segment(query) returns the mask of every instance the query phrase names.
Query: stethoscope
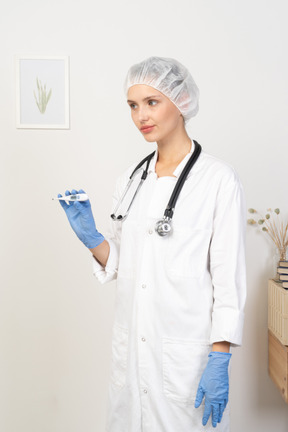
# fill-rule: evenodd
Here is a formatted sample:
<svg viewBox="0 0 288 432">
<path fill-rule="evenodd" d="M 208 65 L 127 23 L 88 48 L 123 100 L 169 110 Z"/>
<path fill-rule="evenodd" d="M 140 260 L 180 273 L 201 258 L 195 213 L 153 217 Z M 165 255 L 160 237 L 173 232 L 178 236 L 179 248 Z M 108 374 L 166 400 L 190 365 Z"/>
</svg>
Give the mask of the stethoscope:
<svg viewBox="0 0 288 432">
<path fill-rule="evenodd" d="M 136 167 L 130 176 L 129 181 L 121 197 L 116 206 L 114 211 L 111 215 L 111 218 L 115 221 L 119 221 L 123 222 L 127 217 L 135 198 L 147 176 L 149 166 L 152 159 L 156 152 L 154 151 L 143 159 Z M 200 144 L 194 140 L 195 148 L 191 156 L 184 167 L 174 188 L 164 213 L 163 218 L 156 223 L 155 230 L 160 236 L 165 236 L 172 232 L 172 226 L 171 222 L 173 217 L 175 206 L 180 193 L 187 177 L 193 166 L 196 162 L 202 150 Z M 146 167 L 142 174 L 141 179 L 133 196 L 125 214 L 116 216 L 116 214 L 128 191 L 132 183 L 136 173 L 146 162 Z"/>
</svg>

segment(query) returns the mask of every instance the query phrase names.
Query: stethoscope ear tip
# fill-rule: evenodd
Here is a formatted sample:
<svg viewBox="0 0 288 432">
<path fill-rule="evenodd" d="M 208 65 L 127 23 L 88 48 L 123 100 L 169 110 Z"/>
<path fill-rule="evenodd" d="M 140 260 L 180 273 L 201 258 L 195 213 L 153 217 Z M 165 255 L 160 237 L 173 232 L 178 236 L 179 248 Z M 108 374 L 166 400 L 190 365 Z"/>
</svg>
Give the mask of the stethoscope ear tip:
<svg viewBox="0 0 288 432">
<path fill-rule="evenodd" d="M 110 216 L 114 221 L 119 220 L 117 221 L 121 221 L 125 218 L 121 215 L 117 216 L 115 214 L 111 214 Z"/>
</svg>

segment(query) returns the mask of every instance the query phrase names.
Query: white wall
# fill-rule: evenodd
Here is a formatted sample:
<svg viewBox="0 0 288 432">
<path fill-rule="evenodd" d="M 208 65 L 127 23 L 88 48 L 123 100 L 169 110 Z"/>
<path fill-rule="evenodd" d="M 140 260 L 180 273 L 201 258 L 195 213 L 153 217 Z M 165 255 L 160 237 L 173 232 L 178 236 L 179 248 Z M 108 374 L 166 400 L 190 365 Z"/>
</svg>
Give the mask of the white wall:
<svg viewBox="0 0 288 432">
<path fill-rule="evenodd" d="M 190 69 L 201 91 L 200 111 L 189 127 L 191 136 L 199 140 L 205 150 L 231 163 L 240 174 L 246 191 L 248 205 L 264 210 L 268 207 L 287 209 L 287 68 L 287 2 L 262 0 L 157 0 L 129 0 L 102 2 L 96 0 L 68 1 L 11 0 L 1 7 L 0 22 L 1 55 L 0 60 L 0 106 L 1 134 L 0 181 L 1 189 L 0 210 L 1 262 L 0 283 L 0 432 L 103 432 L 104 424 L 115 285 L 101 286 L 93 279 L 89 253 L 74 236 L 60 207 L 50 198 L 70 187 L 84 187 L 91 196 L 98 227 L 103 231 L 107 225 L 111 195 L 116 177 L 130 164 L 152 151 L 131 123 L 122 90 L 122 85 L 128 66 L 151 55 L 176 57 Z M 273 249 L 260 233 L 247 230 L 248 294 L 243 348 L 233 349 L 231 389 L 232 415 L 231 432 L 288 432 L 288 408 L 267 374 L 267 279 L 273 275 L 271 256 Z M 71 129 L 67 131 L 45 130 L 16 130 L 15 125 L 15 81 L 14 54 L 70 55 Z"/>
</svg>

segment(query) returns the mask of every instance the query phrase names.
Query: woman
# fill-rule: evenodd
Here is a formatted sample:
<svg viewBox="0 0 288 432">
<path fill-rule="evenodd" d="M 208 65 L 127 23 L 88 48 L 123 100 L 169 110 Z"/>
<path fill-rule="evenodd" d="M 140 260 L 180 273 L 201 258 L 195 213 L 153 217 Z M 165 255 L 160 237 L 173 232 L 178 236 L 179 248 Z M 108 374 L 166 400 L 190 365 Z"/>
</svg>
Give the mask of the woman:
<svg viewBox="0 0 288 432">
<path fill-rule="evenodd" d="M 133 190 L 125 195 L 119 210 L 123 215 L 132 201 L 128 215 L 122 219 L 114 215 L 110 233 L 105 237 L 97 231 L 89 202 L 62 203 L 71 225 L 82 242 L 91 250 L 93 257 L 94 273 L 102 284 L 117 277 L 117 299 L 112 348 L 112 370 L 107 431 L 112 432 L 185 432 L 213 430 L 212 426 L 223 432 L 229 432 L 229 407 L 228 403 L 230 346 L 241 346 L 245 296 L 245 269 L 244 248 L 245 214 L 242 187 L 236 174 L 231 167 L 202 151 L 187 175 L 179 195 L 171 223 L 172 229 L 168 235 L 158 235 L 157 228 L 175 186 L 188 161 L 200 146 L 188 136 L 185 125 L 198 112 L 198 89 L 190 74 L 184 66 L 172 59 L 153 57 L 131 67 L 126 78 L 125 88 L 133 122 L 148 142 L 157 142 L 157 148 L 147 170 L 147 178 L 132 200 L 145 165 L 136 171 Z M 117 183 L 113 209 L 119 203 L 135 165 L 127 170 Z"/>
</svg>

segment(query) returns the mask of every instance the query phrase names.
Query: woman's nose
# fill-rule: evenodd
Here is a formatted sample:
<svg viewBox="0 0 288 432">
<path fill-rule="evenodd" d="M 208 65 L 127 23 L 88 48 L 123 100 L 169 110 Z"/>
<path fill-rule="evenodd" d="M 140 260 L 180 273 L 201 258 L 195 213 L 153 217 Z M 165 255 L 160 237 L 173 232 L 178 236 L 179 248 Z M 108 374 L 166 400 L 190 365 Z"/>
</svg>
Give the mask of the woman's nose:
<svg viewBox="0 0 288 432">
<path fill-rule="evenodd" d="M 139 106 L 138 114 L 138 118 L 140 122 L 147 121 L 148 119 L 148 112 L 146 107 L 144 106 L 140 107 Z"/>
</svg>

